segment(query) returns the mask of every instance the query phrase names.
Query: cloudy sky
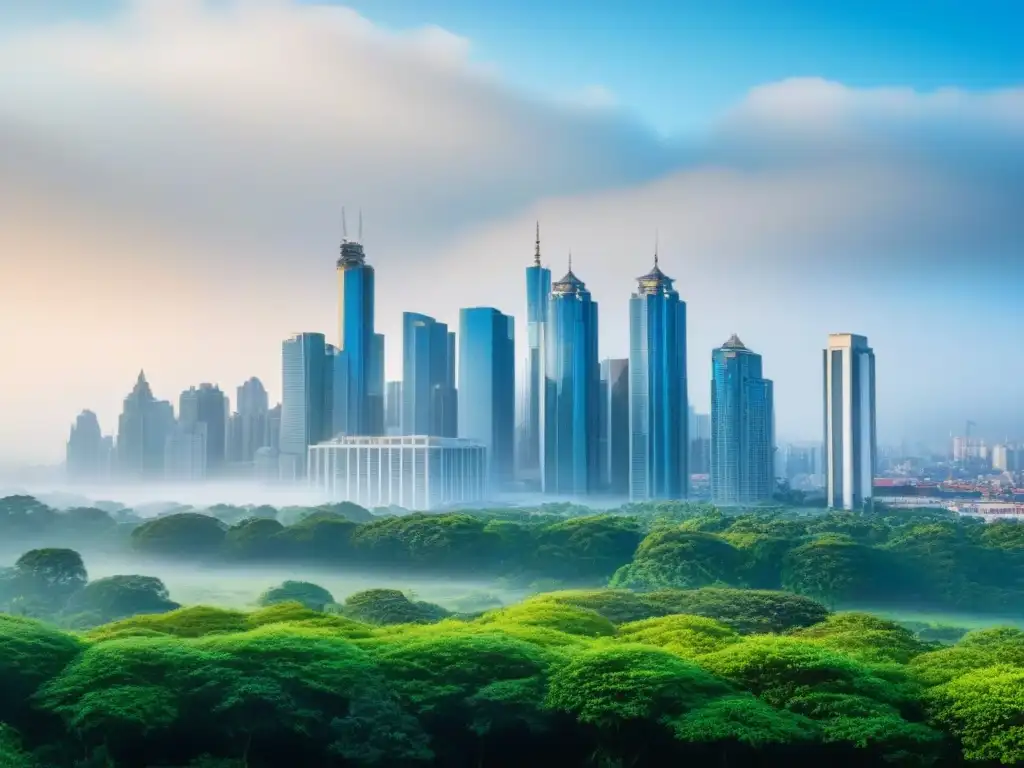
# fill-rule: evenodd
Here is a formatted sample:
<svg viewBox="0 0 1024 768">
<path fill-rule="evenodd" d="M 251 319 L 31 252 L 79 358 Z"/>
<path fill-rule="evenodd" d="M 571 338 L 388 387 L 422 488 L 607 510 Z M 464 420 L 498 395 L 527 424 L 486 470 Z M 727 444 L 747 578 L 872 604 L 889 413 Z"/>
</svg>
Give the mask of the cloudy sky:
<svg viewBox="0 0 1024 768">
<path fill-rule="evenodd" d="M 335 263 L 343 208 L 365 211 L 365 247 L 378 275 L 378 326 L 387 334 L 389 379 L 400 376 L 401 311 L 419 311 L 454 323 L 462 306 L 490 305 L 521 318 L 535 220 L 541 223 L 544 259 L 560 277 L 571 248 L 574 267 L 601 305 L 601 356 L 626 356 L 626 303 L 637 276 L 649 269 L 657 231 L 662 263 L 689 305 L 691 400 L 707 408 L 710 349 L 734 332 L 762 355 L 776 388 L 779 437 L 814 440 L 820 431 L 820 350 L 829 331 L 867 333 L 878 356 L 879 431 L 885 440 L 937 440 L 972 418 L 992 438 L 1024 436 L 1024 52 L 1013 32 L 1024 19 L 1011 0 L 938 1 L 926 19 L 912 0 L 864 1 L 855 15 L 804 0 L 476 3 L 460 0 L 364 0 L 352 6 L 279 0 L 158 0 L 67 2 L 0 6 L 0 461 L 57 462 L 76 412 L 91 407 L 109 433 L 140 367 L 164 399 L 205 380 L 230 391 L 253 374 L 280 396 L 280 340 L 294 331 L 336 333 Z"/>
</svg>

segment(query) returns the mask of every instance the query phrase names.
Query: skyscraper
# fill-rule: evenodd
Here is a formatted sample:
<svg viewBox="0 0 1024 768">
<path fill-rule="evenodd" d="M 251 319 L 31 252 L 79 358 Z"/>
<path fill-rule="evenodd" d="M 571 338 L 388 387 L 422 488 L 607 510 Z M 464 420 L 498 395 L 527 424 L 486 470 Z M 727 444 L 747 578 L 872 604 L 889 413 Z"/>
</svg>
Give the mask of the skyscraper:
<svg viewBox="0 0 1024 768">
<path fill-rule="evenodd" d="M 259 447 L 270 446 L 269 421 L 268 423 L 269 401 L 267 391 L 259 378 L 252 377 L 236 389 L 236 403 L 238 430 L 238 460 L 245 462 L 252 462 Z"/>
<path fill-rule="evenodd" d="M 348 356 L 341 350 L 330 344 L 325 344 L 324 385 L 325 411 L 323 415 L 323 424 L 322 439 L 328 439 L 336 435 L 347 433 L 349 410 L 349 371 Z"/>
<path fill-rule="evenodd" d="M 852 334 L 831 334 L 823 354 L 824 414 L 824 446 L 826 481 L 826 498 L 829 508 L 852 509 L 861 507 L 872 498 L 877 452 L 875 406 L 875 357 L 866 337 Z"/>
<path fill-rule="evenodd" d="M 544 361 L 544 332 L 551 289 L 551 271 L 541 265 L 539 222 L 536 230 L 535 249 L 533 262 L 526 270 L 527 308 L 527 328 L 526 349 L 518 435 L 518 470 L 523 477 L 535 477 L 539 474 L 541 449 L 541 391 L 544 381 L 543 367 Z"/>
<path fill-rule="evenodd" d="M 515 382 L 514 319 L 492 307 L 463 308 L 460 313 L 457 429 L 459 437 L 475 439 L 485 446 L 492 488 L 504 486 L 512 480 L 514 468 Z"/>
<path fill-rule="evenodd" d="M 125 398 L 122 412 L 119 418 L 116 450 L 118 469 L 123 476 L 135 479 L 157 479 L 163 476 L 165 443 L 175 424 L 173 408 L 168 401 L 156 400 L 146 379 L 144 372 L 140 371 L 137 381 L 131 393 Z"/>
<path fill-rule="evenodd" d="M 690 405 L 689 412 L 689 443 L 690 447 L 689 458 L 689 470 L 691 475 L 708 475 L 710 471 L 711 416 L 707 413 L 699 413 Z"/>
<path fill-rule="evenodd" d="M 227 411 L 227 400 L 223 392 L 216 386 L 209 383 L 202 383 L 198 388 L 192 387 L 181 394 L 179 401 L 179 423 L 180 431 L 186 434 L 198 431 L 200 424 L 205 428 L 205 465 L 202 476 L 218 475 L 223 469 L 226 451 Z"/>
<path fill-rule="evenodd" d="M 687 498 L 689 490 L 688 388 L 687 384 L 686 307 L 673 286 L 673 281 L 660 270 L 656 251 L 652 271 L 639 278 L 636 292 L 631 296 L 629 308 L 630 326 L 630 498 L 634 500 Z"/>
<path fill-rule="evenodd" d="M 366 263 L 364 249 L 360 242 L 348 240 L 344 231 L 339 257 L 336 264 L 339 300 L 339 348 L 344 354 L 347 373 L 347 402 L 344 417 L 334 416 L 334 426 L 343 426 L 345 434 L 360 435 L 379 435 L 383 430 L 383 337 L 374 331 L 375 275 L 373 267 Z"/>
<path fill-rule="evenodd" d="M 626 495 L 629 488 L 629 388 L 628 359 L 604 359 L 600 366 L 600 406 L 599 410 L 600 428 L 599 432 L 600 458 L 600 484 L 602 489 L 616 495 Z"/>
<path fill-rule="evenodd" d="M 388 381 L 385 388 L 385 434 L 391 436 L 401 435 L 402 414 L 403 404 L 402 381 Z"/>
<path fill-rule="evenodd" d="M 71 430 L 66 449 L 66 473 L 70 481 L 96 481 L 106 479 L 109 474 L 111 457 L 109 439 L 103 436 L 95 413 L 87 409 L 79 414 Z"/>
<path fill-rule="evenodd" d="M 457 424 L 455 378 L 455 334 L 448 331 L 447 325 L 425 315 L 407 312 L 403 316 L 403 337 L 402 428 L 406 435 L 455 437 Z"/>
<path fill-rule="evenodd" d="M 571 256 L 567 275 L 552 285 L 544 334 L 544 386 L 541 392 L 542 423 L 541 460 L 542 490 L 549 494 L 584 496 L 597 489 L 599 482 L 599 376 L 598 349 L 598 306 L 583 283 L 571 270 Z"/>
<path fill-rule="evenodd" d="M 279 452 L 281 456 L 282 475 L 288 480 L 303 476 L 308 446 L 326 439 L 326 425 L 329 412 L 329 393 L 326 386 L 330 380 L 325 370 L 328 360 L 324 335 L 319 333 L 301 333 L 287 340 L 282 345 L 283 377 Z"/>
<path fill-rule="evenodd" d="M 772 381 L 763 378 L 762 357 L 749 349 L 734 335 L 712 354 L 711 473 L 712 501 L 722 504 L 750 504 L 771 499 L 774 492 L 774 422 Z"/>
</svg>

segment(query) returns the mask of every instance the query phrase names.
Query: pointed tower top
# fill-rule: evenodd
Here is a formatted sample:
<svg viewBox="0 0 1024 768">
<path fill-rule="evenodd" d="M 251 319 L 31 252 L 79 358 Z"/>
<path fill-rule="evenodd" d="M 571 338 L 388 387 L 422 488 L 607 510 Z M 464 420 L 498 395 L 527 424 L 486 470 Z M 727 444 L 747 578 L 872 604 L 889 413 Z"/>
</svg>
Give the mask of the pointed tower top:
<svg viewBox="0 0 1024 768">
<path fill-rule="evenodd" d="M 141 369 L 137 378 L 137 383 L 142 384 L 146 383 L 146 377 L 143 369 Z"/>
<path fill-rule="evenodd" d="M 343 205 L 341 210 L 342 228 L 342 243 L 348 243 L 347 231 L 346 209 Z"/>
<path fill-rule="evenodd" d="M 654 259 L 654 266 L 656 270 L 658 268 L 659 260 L 659 234 L 656 228 L 655 238 Z"/>
<path fill-rule="evenodd" d="M 534 255 L 534 265 L 540 267 L 541 263 L 540 242 L 539 219 L 536 223 L 535 252 Z"/>
<path fill-rule="evenodd" d="M 744 350 L 747 349 L 743 342 L 739 339 L 738 335 L 734 333 L 730 337 L 722 346 L 726 349 L 740 349 Z"/>
<path fill-rule="evenodd" d="M 343 205 L 342 210 L 342 239 L 340 249 L 340 255 L 336 263 L 337 269 L 344 270 L 365 265 L 365 254 L 361 243 L 363 226 L 362 213 L 360 208 L 358 223 L 358 240 L 350 241 L 348 237 L 346 211 Z"/>
</svg>

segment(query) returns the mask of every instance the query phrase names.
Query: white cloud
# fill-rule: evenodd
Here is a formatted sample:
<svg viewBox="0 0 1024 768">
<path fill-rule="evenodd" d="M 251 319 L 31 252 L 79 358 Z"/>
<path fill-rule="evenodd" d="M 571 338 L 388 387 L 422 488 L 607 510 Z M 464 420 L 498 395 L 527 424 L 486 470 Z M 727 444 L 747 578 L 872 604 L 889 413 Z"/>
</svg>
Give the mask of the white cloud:
<svg viewBox="0 0 1024 768">
<path fill-rule="evenodd" d="M 23 415 L 0 424 L 0 449 L 52 457 L 77 409 L 94 406 L 108 430 L 139 365 L 165 397 L 208 378 L 229 389 L 255 372 L 277 390 L 279 339 L 294 330 L 331 330 L 334 319 L 333 263 L 342 203 L 366 210 L 367 248 L 379 271 L 378 316 L 395 362 L 402 310 L 427 311 L 454 322 L 458 306 L 489 303 L 522 315 L 521 269 L 530 259 L 533 218 L 541 217 L 546 255 L 559 272 L 568 247 L 602 306 L 604 352 L 625 354 L 625 304 L 634 276 L 648 267 L 655 229 L 661 232 L 663 262 L 691 307 L 691 369 L 699 402 L 706 399 L 706 351 L 734 331 L 763 353 L 777 383 L 781 430 L 813 435 L 818 419 L 818 347 L 824 332 L 853 326 L 872 335 L 879 350 L 888 433 L 966 401 L 1009 397 L 1011 361 L 996 375 L 955 383 L 934 356 L 988 313 L 993 325 L 1014 331 L 999 291 L 1021 272 L 1024 95 L 1019 91 L 979 94 L 960 91 L 858 90 L 819 80 L 791 80 L 754 89 L 699 146 L 670 146 L 608 105 L 536 101 L 507 87 L 493 69 L 472 64 L 469 41 L 437 28 L 385 31 L 346 8 L 274 2 L 170 3 L 149 0 L 118 16 L 86 24 L 40 27 L 0 46 L 0 315 L 19 334 L 0 340 L 0 352 L 20 373 L 1 384 L 6 411 Z M 964 288 L 961 305 L 945 304 L 958 279 Z M 920 378 L 930 381 L 928 403 L 920 402 Z M 981 335 L 972 349 L 983 354 L 992 344 Z M 982 295 L 983 278 L 1004 279 Z"/>
</svg>

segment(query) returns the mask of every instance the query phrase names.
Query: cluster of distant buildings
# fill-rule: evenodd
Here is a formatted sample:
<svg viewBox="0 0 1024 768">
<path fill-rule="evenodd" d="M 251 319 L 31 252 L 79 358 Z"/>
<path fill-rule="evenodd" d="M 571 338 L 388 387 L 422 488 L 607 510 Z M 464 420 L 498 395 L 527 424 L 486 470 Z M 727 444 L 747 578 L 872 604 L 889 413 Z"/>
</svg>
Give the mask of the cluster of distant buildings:
<svg viewBox="0 0 1024 768">
<path fill-rule="evenodd" d="M 206 384 L 182 394 L 176 419 L 170 404 L 155 399 L 143 375 L 126 399 L 115 442 L 102 436 L 94 415 L 87 411 L 79 417 L 68 444 L 68 472 L 76 477 L 105 470 L 122 478 L 194 480 L 228 474 L 242 466 L 258 478 L 309 483 L 330 497 L 373 507 L 395 505 L 415 510 L 484 501 L 495 493 L 529 491 L 552 497 L 581 499 L 602 494 L 638 501 L 689 498 L 692 475 L 706 476 L 711 499 L 720 504 L 754 504 L 771 499 L 776 488 L 773 382 L 764 376 L 762 358 L 734 335 L 711 353 L 711 413 L 698 415 L 688 404 L 686 305 L 659 264 L 658 253 L 629 298 L 629 357 L 598 359 L 598 304 L 572 267 L 556 282 L 542 262 L 538 227 L 533 263 L 526 268 L 526 337 L 519 372 L 513 318 L 492 307 L 461 308 L 457 332 L 430 316 L 408 312 L 403 314 L 402 381 L 384 381 L 384 336 L 375 331 L 375 274 L 361 243 L 344 237 L 336 264 L 339 305 L 337 346 L 320 333 L 300 333 L 282 342 L 282 404 L 269 410 L 266 392 L 256 378 L 239 388 L 236 413 L 217 387 Z M 864 336 L 833 334 L 824 353 L 824 443 L 820 456 L 830 505 L 846 509 L 869 500 L 876 456 L 874 356 Z"/>
</svg>

